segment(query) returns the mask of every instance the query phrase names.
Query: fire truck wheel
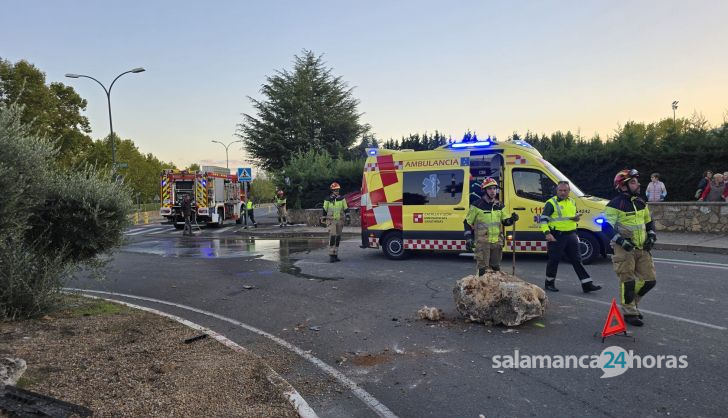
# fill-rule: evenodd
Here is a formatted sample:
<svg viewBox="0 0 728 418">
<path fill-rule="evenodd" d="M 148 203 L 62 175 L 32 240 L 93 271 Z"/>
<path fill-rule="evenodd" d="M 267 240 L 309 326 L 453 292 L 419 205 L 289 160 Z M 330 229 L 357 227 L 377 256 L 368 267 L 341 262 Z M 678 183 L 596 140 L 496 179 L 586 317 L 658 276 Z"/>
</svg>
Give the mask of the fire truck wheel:
<svg viewBox="0 0 728 418">
<path fill-rule="evenodd" d="M 386 257 L 390 259 L 397 260 L 401 260 L 405 258 L 407 254 L 404 249 L 403 240 L 400 232 L 389 232 L 382 240 L 382 249 Z"/>
<path fill-rule="evenodd" d="M 599 244 L 597 240 L 591 233 L 583 231 L 578 231 L 579 242 L 579 250 L 581 254 L 582 262 L 584 264 L 590 264 L 595 261 L 600 254 L 600 248 Z"/>
</svg>

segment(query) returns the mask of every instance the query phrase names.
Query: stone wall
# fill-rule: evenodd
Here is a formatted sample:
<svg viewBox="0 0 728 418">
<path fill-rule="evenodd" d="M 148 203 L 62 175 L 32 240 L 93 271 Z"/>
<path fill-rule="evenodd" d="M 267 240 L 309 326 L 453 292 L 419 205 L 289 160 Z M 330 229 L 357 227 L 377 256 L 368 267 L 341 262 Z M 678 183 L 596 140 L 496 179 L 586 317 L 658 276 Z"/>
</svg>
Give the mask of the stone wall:
<svg viewBox="0 0 728 418">
<path fill-rule="evenodd" d="M 309 226 L 320 226 L 320 219 L 322 215 L 322 209 L 290 209 L 288 212 L 288 219 L 289 223 L 299 224 L 303 223 Z M 361 226 L 359 210 L 357 209 L 349 209 L 350 223 L 345 224 L 348 226 Z"/>
<path fill-rule="evenodd" d="M 728 233 L 728 203 L 722 202 L 656 202 L 654 203 L 649 203 L 649 209 L 657 231 L 693 232 L 708 233 Z"/>
</svg>

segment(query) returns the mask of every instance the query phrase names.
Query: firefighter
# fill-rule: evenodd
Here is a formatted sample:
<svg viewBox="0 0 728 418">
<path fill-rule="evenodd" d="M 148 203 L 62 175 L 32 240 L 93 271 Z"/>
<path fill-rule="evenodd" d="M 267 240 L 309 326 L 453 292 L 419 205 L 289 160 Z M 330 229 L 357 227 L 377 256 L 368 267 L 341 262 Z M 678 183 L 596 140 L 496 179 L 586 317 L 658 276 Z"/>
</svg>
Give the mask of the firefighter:
<svg viewBox="0 0 728 418">
<path fill-rule="evenodd" d="M 283 191 L 284 190 L 278 190 L 275 200 L 275 205 L 277 209 L 278 213 L 278 217 L 279 227 L 282 228 L 287 225 L 287 217 L 286 202 L 287 200 Z"/>
<path fill-rule="evenodd" d="M 336 262 L 341 261 L 338 257 L 338 249 L 344 224 L 345 215 L 348 210 L 348 206 L 344 197 L 340 196 L 340 186 L 337 182 L 333 182 L 330 186 L 331 193 L 323 203 L 323 219 L 326 224 L 329 232 L 329 262 Z"/>
<path fill-rule="evenodd" d="M 634 326 L 643 326 L 643 317 L 638 308 L 639 301 L 656 285 L 656 274 L 651 250 L 656 240 L 654 225 L 647 206 L 645 202 L 640 196 L 639 172 L 634 169 L 624 169 L 617 173 L 614 179 L 614 187 L 620 194 L 608 203 L 605 210 L 605 221 L 603 225 L 603 231 L 611 240 L 611 245 L 614 251 L 612 258 L 613 266 L 620 283 L 620 301 L 625 321 Z"/>
<path fill-rule="evenodd" d="M 181 205 L 181 209 L 184 220 L 184 224 L 183 235 L 188 235 L 193 236 L 191 221 L 192 211 L 192 204 L 191 199 L 189 194 L 185 194 L 182 201 Z"/>
<path fill-rule="evenodd" d="M 251 198 L 246 195 L 246 201 L 243 208 L 244 214 L 244 222 L 245 224 L 244 229 L 248 229 L 247 223 L 247 219 L 249 218 L 254 228 L 257 228 L 257 223 L 254 218 L 254 205 Z"/>
<path fill-rule="evenodd" d="M 499 271 L 502 254 L 502 248 L 504 244 L 504 238 L 501 232 L 501 225 L 510 226 L 520 218 L 513 212 L 510 217 L 506 217 L 503 204 L 497 200 L 498 187 L 496 181 L 488 176 L 479 187 L 483 190 L 482 196 L 472 204 L 466 217 L 465 232 L 465 237 L 469 244 L 473 241 L 473 230 L 475 230 L 475 247 L 474 254 L 476 262 L 476 266 L 478 277 L 484 274 L 489 267 L 492 271 Z"/>
<path fill-rule="evenodd" d="M 548 261 L 546 271 L 545 290 L 556 292 L 559 291 L 554 284 L 560 260 L 565 253 L 570 261 L 580 281 L 584 293 L 600 290 L 601 286 L 594 284 L 582 263 L 577 232 L 577 223 L 582 215 L 577 214 L 575 201 L 569 197 L 570 189 L 569 181 L 560 181 L 557 186 L 557 195 L 546 201 L 540 219 L 541 228 L 547 241 Z"/>
</svg>

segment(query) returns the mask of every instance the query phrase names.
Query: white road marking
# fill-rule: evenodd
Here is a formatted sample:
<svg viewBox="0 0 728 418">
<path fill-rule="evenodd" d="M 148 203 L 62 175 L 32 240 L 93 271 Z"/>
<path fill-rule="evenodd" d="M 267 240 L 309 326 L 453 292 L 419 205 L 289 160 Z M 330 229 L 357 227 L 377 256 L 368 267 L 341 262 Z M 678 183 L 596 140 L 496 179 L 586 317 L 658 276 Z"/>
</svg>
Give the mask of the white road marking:
<svg viewBox="0 0 728 418">
<path fill-rule="evenodd" d="M 154 231 L 156 231 L 163 228 L 145 228 L 140 231 L 138 231 L 130 233 L 125 233 L 125 235 L 130 236 L 138 235 Z"/>
<path fill-rule="evenodd" d="M 646 313 L 653 315 L 667 318 L 682 322 L 690 323 L 696 325 L 704 326 L 705 327 L 723 331 L 727 330 L 728 328 L 721 326 L 712 324 L 690 319 L 672 315 L 647 310 L 643 309 L 640 309 L 641 312 Z M 571 295 L 566 294 L 565 296 L 580 300 L 587 301 L 604 305 L 611 306 L 611 302 L 608 302 Z"/>
<path fill-rule="evenodd" d="M 173 232 L 177 230 L 171 227 L 166 227 L 168 228 L 162 228 L 161 230 L 149 233 L 151 234 L 149 235 L 158 234 L 164 232 Z"/>
<path fill-rule="evenodd" d="M 189 306 L 151 298 L 120 293 L 81 289 L 69 288 L 63 290 L 87 293 L 94 293 L 118 296 L 172 306 L 208 316 L 230 323 L 267 338 L 300 356 L 316 366 L 335 379 L 341 384 L 353 392 L 355 396 L 365 404 L 380 417 L 389 418 L 396 418 L 396 415 L 383 404 L 345 375 L 316 357 L 283 339 L 247 324 L 237 321 L 237 320 Z"/>
<path fill-rule="evenodd" d="M 249 351 L 235 342 L 212 330 L 172 314 L 139 305 L 132 304 L 121 300 L 88 295 L 83 296 L 95 299 L 100 299 L 110 301 L 127 306 L 132 308 L 149 312 L 166 317 L 181 323 L 186 326 L 206 334 L 235 351 L 249 353 Z M 319 418 L 313 410 L 297 391 L 275 371 L 269 367 L 269 379 L 275 380 L 286 387 L 284 394 L 301 417 L 306 418 Z"/>
<path fill-rule="evenodd" d="M 215 230 L 210 231 L 211 234 L 219 234 L 223 232 L 229 231 L 230 229 L 230 227 L 228 226 L 220 228 L 219 228 Z"/>
<path fill-rule="evenodd" d="M 723 269 L 728 269 L 728 264 L 708 262 L 671 259 L 656 258 L 652 257 L 655 262 L 670 264 L 684 265 L 688 265 L 698 267 L 714 268 Z"/>
</svg>

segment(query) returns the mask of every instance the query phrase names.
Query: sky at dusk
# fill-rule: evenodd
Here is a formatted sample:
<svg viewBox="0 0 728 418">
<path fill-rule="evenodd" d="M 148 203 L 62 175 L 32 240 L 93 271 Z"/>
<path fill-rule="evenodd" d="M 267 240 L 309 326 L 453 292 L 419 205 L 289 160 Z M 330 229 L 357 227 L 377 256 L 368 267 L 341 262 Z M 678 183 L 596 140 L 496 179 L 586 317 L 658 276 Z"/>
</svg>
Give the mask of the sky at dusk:
<svg viewBox="0 0 728 418">
<path fill-rule="evenodd" d="M 114 129 L 120 137 L 133 140 L 140 150 L 183 167 L 192 163 L 225 165 L 225 149 L 212 141 L 231 142 L 244 113 L 254 112 L 248 96 L 261 99 L 260 87 L 276 70 L 291 69 L 293 58 L 305 49 L 324 55 L 324 61 L 354 89 L 363 123 L 369 123 L 378 139 L 398 138 L 410 134 L 436 131 L 458 138 L 467 130 L 504 139 L 514 132 L 550 133 L 558 130 L 605 137 L 626 121 L 653 122 L 672 116 L 671 101 L 679 99 L 678 118 L 700 113 L 713 125 L 723 123 L 728 107 L 727 1 L 533 1 L 529 2 L 485 1 L 379 1 L 357 2 L 326 1 L 212 2 L 168 1 L 1 1 L 0 58 L 15 62 L 25 58 L 46 74 L 48 83 L 58 81 L 70 85 L 89 103 L 86 111 L 96 140 L 109 134 L 108 117 L 104 90 L 90 79 L 66 79 L 65 73 L 89 74 L 107 85 L 121 72 L 143 66 L 147 72 L 126 75 L 115 84 L 111 94 Z M 230 146 L 230 167 L 248 165 L 238 143 Z"/>
</svg>

